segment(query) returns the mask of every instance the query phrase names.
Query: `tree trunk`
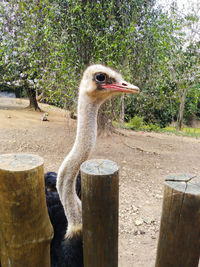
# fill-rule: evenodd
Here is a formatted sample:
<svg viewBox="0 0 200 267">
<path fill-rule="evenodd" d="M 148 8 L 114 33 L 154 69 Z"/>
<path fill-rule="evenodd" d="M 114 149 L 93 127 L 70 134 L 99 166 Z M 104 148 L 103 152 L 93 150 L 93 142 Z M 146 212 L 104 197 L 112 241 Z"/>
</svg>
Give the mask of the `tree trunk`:
<svg viewBox="0 0 200 267">
<path fill-rule="evenodd" d="M 120 114 L 120 118 L 121 128 L 123 126 L 125 113 L 124 99 L 124 95 L 122 95 L 121 98 L 121 107 Z"/>
<path fill-rule="evenodd" d="M 181 101 L 179 109 L 179 112 L 177 120 L 177 129 L 181 131 L 182 130 L 183 120 L 183 115 L 185 104 L 185 100 L 187 95 L 188 89 L 189 88 L 184 88 L 183 91 L 182 98 L 181 96 Z"/>
<path fill-rule="evenodd" d="M 43 100 L 45 96 L 45 90 L 42 90 L 41 94 L 37 95 L 37 90 L 36 93 L 36 98 L 37 102 L 39 102 Z"/>
<path fill-rule="evenodd" d="M 27 93 L 30 103 L 29 104 L 29 108 L 35 108 L 33 109 L 41 111 L 40 107 L 38 105 L 36 98 L 36 90 L 34 88 L 30 88 L 27 82 L 25 82 L 25 89 Z"/>
<path fill-rule="evenodd" d="M 116 131 L 115 130 L 113 125 L 112 123 L 113 115 L 109 108 L 109 102 L 107 102 L 103 104 L 99 110 L 98 115 L 97 124 L 98 122 L 98 135 L 109 135 Z"/>
</svg>

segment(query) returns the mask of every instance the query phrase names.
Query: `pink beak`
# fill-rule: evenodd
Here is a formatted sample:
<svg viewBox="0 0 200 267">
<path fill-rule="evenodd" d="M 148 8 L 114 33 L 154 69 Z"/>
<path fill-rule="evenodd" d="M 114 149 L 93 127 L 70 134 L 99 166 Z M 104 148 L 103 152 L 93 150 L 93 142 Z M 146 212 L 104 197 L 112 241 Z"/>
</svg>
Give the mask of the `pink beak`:
<svg viewBox="0 0 200 267">
<path fill-rule="evenodd" d="M 119 92 L 130 93 L 138 94 L 140 90 L 139 89 L 137 86 L 130 84 L 124 81 L 122 83 L 112 84 L 102 84 L 102 88 L 107 89 L 111 91 Z"/>
</svg>

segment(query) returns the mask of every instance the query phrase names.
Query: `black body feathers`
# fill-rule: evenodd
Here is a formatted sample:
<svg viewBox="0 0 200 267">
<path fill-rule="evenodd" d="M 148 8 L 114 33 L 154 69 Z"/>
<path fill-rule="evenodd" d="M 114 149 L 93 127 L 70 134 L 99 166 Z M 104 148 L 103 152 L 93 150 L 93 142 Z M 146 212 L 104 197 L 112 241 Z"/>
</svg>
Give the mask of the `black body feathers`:
<svg viewBox="0 0 200 267">
<path fill-rule="evenodd" d="M 65 215 L 63 207 L 60 201 L 60 199 L 56 189 L 56 184 L 57 174 L 54 172 L 49 172 L 45 174 L 45 189 L 47 206 L 49 215 L 54 231 L 54 236 L 51 245 L 50 253 L 51 255 L 51 267 L 83 267 L 83 257 L 82 238 L 74 237 L 70 239 L 64 239 L 67 227 L 67 219 Z M 81 178 L 79 173 L 76 180 L 76 192 L 80 199 L 81 197 Z"/>
</svg>

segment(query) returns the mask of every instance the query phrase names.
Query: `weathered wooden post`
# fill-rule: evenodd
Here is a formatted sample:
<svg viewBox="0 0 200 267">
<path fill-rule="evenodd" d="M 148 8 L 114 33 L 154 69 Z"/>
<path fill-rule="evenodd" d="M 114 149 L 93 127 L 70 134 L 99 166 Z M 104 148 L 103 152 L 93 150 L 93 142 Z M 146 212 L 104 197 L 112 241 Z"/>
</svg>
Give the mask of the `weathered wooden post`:
<svg viewBox="0 0 200 267">
<path fill-rule="evenodd" d="M 0 155 L 0 246 L 1 248 L 0 253 L 1 263 L 2 267 L 50 267 L 50 242 L 52 238 L 53 232 L 51 224 L 48 215 L 46 204 L 44 185 L 44 180 L 43 159 L 35 155 L 25 154 L 7 154 L 3 155 Z"/>
<path fill-rule="evenodd" d="M 157 251 L 156 267 L 197 267 L 198 265 L 200 253 L 200 178 L 192 175 L 183 175 L 175 176 L 171 175 L 166 178 L 164 189 L 164 196 L 159 239 Z"/>
<path fill-rule="evenodd" d="M 90 160 L 83 163 L 81 167 L 82 183 L 82 200 L 83 222 L 83 235 L 84 257 L 84 266 L 91 267 L 118 267 L 118 224 L 119 190 L 118 182 L 119 183 L 118 169 L 117 164 L 109 160 Z"/>
</svg>

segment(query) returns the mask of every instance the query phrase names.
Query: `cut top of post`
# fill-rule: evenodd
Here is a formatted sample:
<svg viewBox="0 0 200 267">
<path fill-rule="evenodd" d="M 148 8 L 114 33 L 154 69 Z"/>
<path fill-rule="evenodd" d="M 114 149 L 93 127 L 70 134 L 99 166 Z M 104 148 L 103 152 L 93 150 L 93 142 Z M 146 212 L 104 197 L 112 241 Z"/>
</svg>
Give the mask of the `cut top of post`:
<svg viewBox="0 0 200 267">
<path fill-rule="evenodd" d="M 94 160 L 88 160 L 84 162 L 81 166 L 81 171 L 90 175 L 98 175 L 100 176 L 111 175 L 116 172 L 118 171 L 118 167 L 116 163 L 110 160 L 100 159 L 96 159 Z"/>
<path fill-rule="evenodd" d="M 0 170 L 4 170 L 14 172 L 18 172 L 22 171 L 29 170 L 36 168 L 39 166 L 43 165 L 43 159 L 37 155 L 31 154 L 21 153 L 23 154 L 6 154 L 0 155 Z"/>
<path fill-rule="evenodd" d="M 200 195 L 200 177 L 199 177 L 195 175 L 187 174 L 183 174 L 175 175 L 171 174 L 167 176 L 165 180 L 165 184 L 178 191 L 188 194 Z"/>
</svg>

